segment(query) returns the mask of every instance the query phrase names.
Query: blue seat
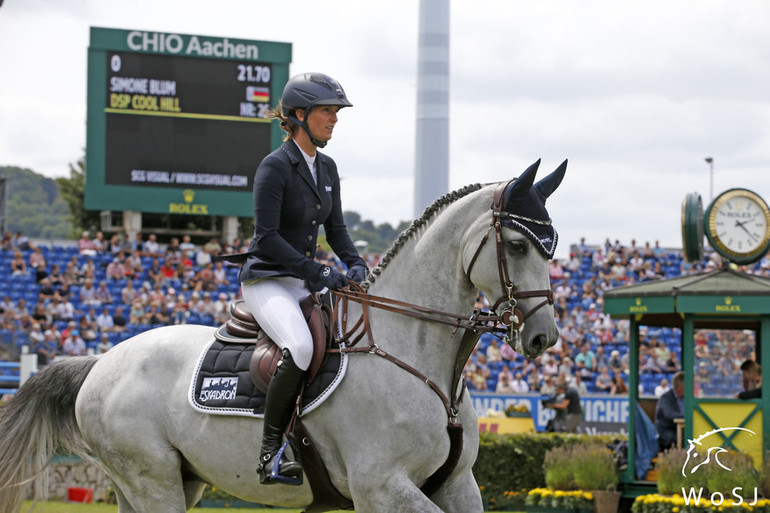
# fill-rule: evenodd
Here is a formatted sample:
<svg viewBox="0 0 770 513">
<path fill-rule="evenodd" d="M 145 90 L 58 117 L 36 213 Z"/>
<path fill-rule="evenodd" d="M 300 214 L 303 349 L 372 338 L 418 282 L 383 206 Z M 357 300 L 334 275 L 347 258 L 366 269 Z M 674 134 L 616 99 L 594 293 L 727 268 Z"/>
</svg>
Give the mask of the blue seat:
<svg viewBox="0 0 770 513">
<path fill-rule="evenodd" d="M 17 347 L 20 348 L 21 346 L 28 345 L 30 344 L 30 340 L 28 334 L 22 331 L 18 331 L 15 335 L 16 335 L 16 339 L 15 342 Z"/>
<path fill-rule="evenodd" d="M 12 344 L 14 339 L 14 333 L 12 330 L 8 329 L 0 329 L 0 340 L 5 344 Z"/>
</svg>

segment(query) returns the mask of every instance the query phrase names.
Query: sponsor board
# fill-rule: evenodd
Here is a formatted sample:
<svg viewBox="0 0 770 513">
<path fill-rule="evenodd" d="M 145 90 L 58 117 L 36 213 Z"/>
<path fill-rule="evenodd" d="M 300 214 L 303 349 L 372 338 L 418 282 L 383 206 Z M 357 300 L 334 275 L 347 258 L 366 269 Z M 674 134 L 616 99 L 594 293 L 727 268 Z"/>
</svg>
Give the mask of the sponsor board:
<svg viewBox="0 0 770 513">
<path fill-rule="evenodd" d="M 627 396 L 589 395 L 581 396 L 580 401 L 583 412 L 583 424 L 587 424 L 584 432 L 599 433 L 626 433 L 629 414 L 629 402 Z M 554 410 L 543 407 L 541 401 L 547 397 L 539 394 L 515 394 L 475 393 L 471 392 L 471 399 L 478 416 L 486 418 L 488 410 L 505 411 L 510 405 L 517 406 L 524 405 L 533 413 L 532 417 L 537 431 L 544 431 L 549 420 L 553 418 Z"/>
</svg>

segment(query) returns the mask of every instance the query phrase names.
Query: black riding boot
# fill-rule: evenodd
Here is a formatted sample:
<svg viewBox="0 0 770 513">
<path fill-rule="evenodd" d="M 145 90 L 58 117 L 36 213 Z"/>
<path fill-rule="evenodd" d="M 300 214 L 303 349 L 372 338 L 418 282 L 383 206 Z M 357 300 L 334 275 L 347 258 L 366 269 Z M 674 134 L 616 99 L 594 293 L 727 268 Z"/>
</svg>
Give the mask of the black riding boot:
<svg viewBox="0 0 770 513">
<path fill-rule="evenodd" d="M 302 381 L 305 372 L 296 366 L 289 351 L 284 348 L 282 357 L 268 386 L 264 415 L 264 421 L 260 462 L 258 469 L 261 484 L 272 484 L 276 483 L 293 484 L 301 484 L 302 472 L 302 467 L 299 462 L 286 460 L 284 455 L 278 462 L 276 456 L 282 446 L 284 432 L 291 418 Z M 271 476 L 276 464 L 278 464 L 277 476 Z M 280 479 L 279 476 L 290 480 Z"/>
</svg>

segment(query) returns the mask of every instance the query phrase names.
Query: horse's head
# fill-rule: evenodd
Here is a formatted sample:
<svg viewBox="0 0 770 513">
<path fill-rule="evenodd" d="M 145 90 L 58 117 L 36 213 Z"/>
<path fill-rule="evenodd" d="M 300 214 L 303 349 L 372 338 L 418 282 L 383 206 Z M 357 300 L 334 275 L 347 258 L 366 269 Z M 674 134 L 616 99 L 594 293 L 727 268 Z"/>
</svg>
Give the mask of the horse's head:
<svg viewBox="0 0 770 513">
<path fill-rule="evenodd" d="M 559 185 L 566 171 L 567 161 L 545 178 L 535 183 L 539 161 L 527 169 L 522 175 L 506 184 L 500 184 L 496 190 L 491 211 L 475 222 L 463 253 L 468 276 L 475 286 L 485 294 L 496 313 L 506 318 L 507 340 L 516 351 L 531 359 L 540 355 L 557 341 L 558 331 L 555 321 L 548 266 L 556 248 L 557 236 L 545 206 L 546 200 Z"/>
</svg>

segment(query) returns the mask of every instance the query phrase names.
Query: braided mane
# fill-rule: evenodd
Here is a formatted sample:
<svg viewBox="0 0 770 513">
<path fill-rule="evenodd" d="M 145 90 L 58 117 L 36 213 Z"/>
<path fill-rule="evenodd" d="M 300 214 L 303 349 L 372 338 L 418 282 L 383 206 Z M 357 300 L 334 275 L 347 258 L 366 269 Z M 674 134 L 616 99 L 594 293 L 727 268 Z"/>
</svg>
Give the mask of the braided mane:
<svg viewBox="0 0 770 513">
<path fill-rule="evenodd" d="M 473 192 L 480 190 L 484 185 L 478 183 L 465 186 L 455 191 L 446 194 L 440 197 L 427 207 L 421 216 L 413 221 L 411 225 L 400 234 L 381 259 L 377 266 L 370 270 L 368 277 L 361 285 L 366 292 L 376 279 L 405 244 L 414 237 L 417 232 L 426 225 L 440 210 L 449 205 Z"/>
</svg>

